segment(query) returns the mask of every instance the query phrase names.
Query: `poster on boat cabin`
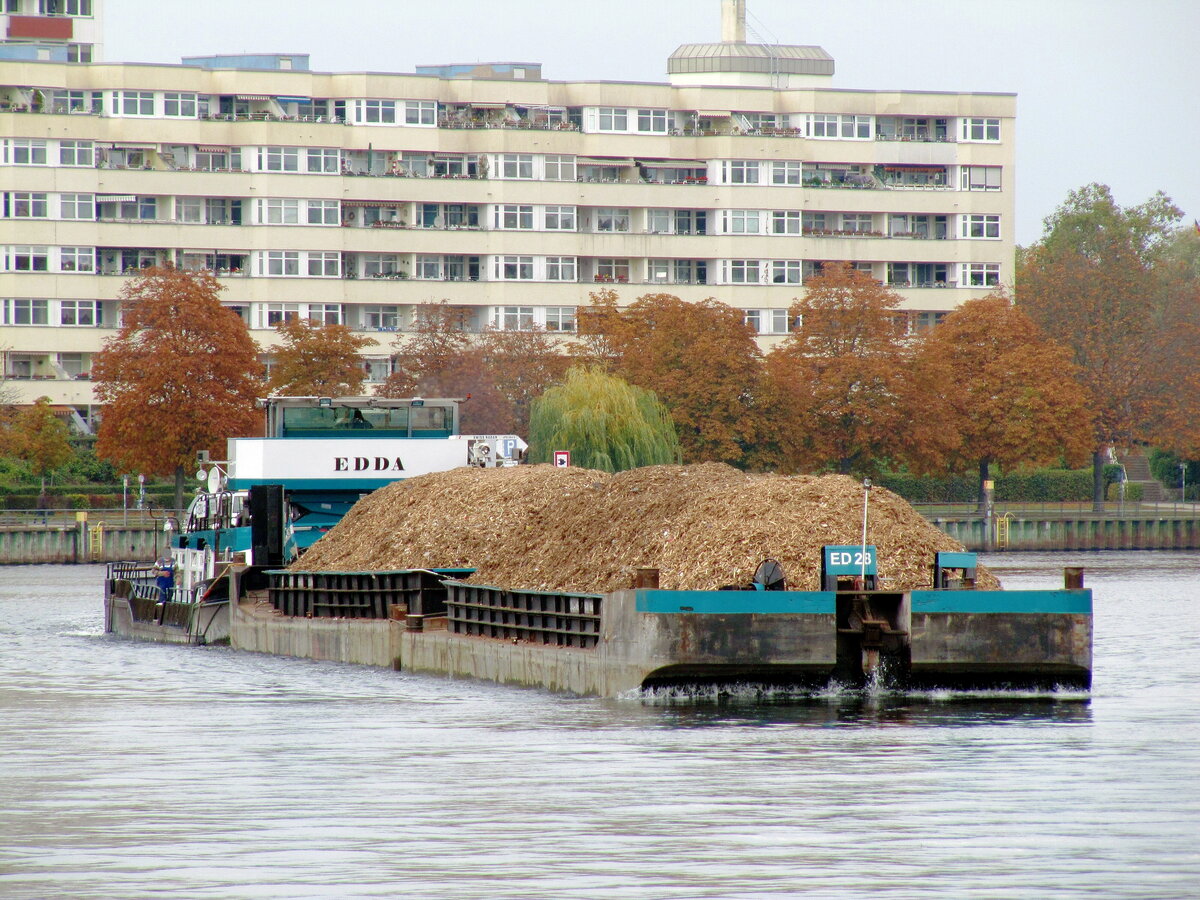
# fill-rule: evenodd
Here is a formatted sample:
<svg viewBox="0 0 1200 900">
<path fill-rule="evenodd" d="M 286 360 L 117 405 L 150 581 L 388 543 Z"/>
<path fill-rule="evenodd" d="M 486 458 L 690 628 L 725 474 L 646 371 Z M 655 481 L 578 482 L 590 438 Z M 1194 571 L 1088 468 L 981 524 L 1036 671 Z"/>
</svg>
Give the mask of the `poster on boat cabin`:
<svg viewBox="0 0 1200 900">
<path fill-rule="evenodd" d="M 467 465 L 469 448 L 468 441 L 440 439 L 266 439 L 237 438 L 229 440 L 229 487 L 234 490 L 245 489 L 254 484 L 283 483 L 294 489 L 373 489 L 396 480 Z"/>
</svg>

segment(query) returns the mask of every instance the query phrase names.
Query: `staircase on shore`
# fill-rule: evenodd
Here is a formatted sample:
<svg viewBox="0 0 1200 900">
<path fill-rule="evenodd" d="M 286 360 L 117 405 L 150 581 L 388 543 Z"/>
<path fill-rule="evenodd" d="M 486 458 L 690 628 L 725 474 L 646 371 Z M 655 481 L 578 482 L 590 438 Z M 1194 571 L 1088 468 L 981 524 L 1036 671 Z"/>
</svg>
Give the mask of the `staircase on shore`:
<svg viewBox="0 0 1200 900">
<path fill-rule="evenodd" d="M 1141 450 L 1136 448 L 1131 450 L 1117 452 L 1117 460 L 1124 468 L 1126 475 L 1127 483 L 1142 485 L 1142 501 L 1151 503 L 1158 502 L 1169 502 L 1175 499 L 1174 493 L 1169 491 L 1151 474 L 1147 457 Z"/>
</svg>

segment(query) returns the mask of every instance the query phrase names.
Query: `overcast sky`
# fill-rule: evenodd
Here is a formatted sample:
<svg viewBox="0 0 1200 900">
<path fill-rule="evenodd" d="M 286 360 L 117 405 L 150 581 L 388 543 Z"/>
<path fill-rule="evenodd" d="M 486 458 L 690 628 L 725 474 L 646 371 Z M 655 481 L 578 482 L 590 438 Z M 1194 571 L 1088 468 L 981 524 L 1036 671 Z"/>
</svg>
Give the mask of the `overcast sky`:
<svg viewBox="0 0 1200 900">
<path fill-rule="evenodd" d="M 1072 189 L 1094 181 L 1109 184 L 1121 205 L 1137 204 L 1161 189 L 1183 209 L 1189 223 L 1200 214 L 1200 0 L 748 0 L 749 41 L 820 45 L 837 60 L 832 86 L 841 88 L 1012 92 L 1018 95 L 1017 243 L 1028 244 L 1041 236 L 1042 222 Z M 159 0 L 106 0 L 106 57 L 109 61 L 178 62 L 183 55 L 248 52 L 309 53 L 313 70 L 411 72 L 416 65 L 484 61 L 541 62 L 546 79 L 666 81 L 666 58 L 679 44 L 720 40 L 720 0 L 343 0 L 330 4 L 292 0 L 212 0 L 189 4 Z"/>
</svg>

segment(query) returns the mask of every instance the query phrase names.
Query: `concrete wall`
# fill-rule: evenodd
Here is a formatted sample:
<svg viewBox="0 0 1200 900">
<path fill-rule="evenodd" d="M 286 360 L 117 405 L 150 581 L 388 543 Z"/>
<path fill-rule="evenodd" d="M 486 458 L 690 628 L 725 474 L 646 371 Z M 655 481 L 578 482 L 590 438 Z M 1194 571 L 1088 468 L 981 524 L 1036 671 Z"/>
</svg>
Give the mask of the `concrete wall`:
<svg viewBox="0 0 1200 900">
<path fill-rule="evenodd" d="M 93 532 L 96 522 L 83 524 L 36 526 L 0 526 L 0 564 L 69 563 L 105 562 L 127 560 L 153 560 L 157 551 L 166 545 L 166 537 L 160 530 L 144 526 L 106 526 Z"/>
</svg>

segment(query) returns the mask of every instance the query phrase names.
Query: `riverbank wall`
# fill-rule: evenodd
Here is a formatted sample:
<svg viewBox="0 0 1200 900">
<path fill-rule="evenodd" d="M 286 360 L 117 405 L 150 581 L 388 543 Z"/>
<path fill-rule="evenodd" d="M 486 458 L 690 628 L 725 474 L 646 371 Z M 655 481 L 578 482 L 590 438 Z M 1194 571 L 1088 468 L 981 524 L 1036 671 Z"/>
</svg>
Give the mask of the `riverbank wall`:
<svg viewBox="0 0 1200 900">
<path fill-rule="evenodd" d="M 127 560 L 153 560 L 167 544 L 167 539 L 161 529 L 142 525 L 107 524 L 103 522 L 78 521 L 71 523 L 26 524 L 17 526 L 0 526 L 0 564 L 54 564 L 99 563 Z"/>
<path fill-rule="evenodd" d="M 928 516 L 930 522 L 974 552 L 1104 550 L 1200 550 L 1200 517 L 1148 514 L 1143 516 L 1058 518 L 1005 516 L 991 521 L 979 516 L 964 517 Z M 0 564 L 85 563 L 154 559 L 167 542 L 161 530 L 145 525 L 98 522 L 52 523 L 0 526 Z"/>
</svg>

